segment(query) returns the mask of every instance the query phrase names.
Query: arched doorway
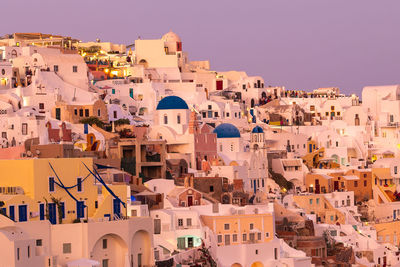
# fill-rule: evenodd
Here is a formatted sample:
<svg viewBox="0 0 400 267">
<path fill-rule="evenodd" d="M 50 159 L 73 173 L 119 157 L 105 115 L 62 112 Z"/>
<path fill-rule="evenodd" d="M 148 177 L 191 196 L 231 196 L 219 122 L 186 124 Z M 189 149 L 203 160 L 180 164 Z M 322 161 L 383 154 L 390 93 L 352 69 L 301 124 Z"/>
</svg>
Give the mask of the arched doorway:
<svg viewBox="0 0 400 267">
<path fill-rule="evenodd" d="M 107 234 L 98 239 L 93 248 L 90 254 L 92 260 L 95 260 L 99 262 L 101 266 L 126 266 L 128 258 L 128 251 L 127 246 L 124 240 L 120 236 L 113 234 Z"/>
<path fill-rule="evenodd" d="M 260 262 L 258 261 L 253 263 L 252 262 L 251 267 L 264 267 L 264 265 Z"/>
<path fill-rule="evenodd" d="M 151 244 L 151 239 L 149 233 L 143 230 L 138 230 L 134 235 L 132 239 L 131 245 L 132 249 L 130 257 L 130 266 L 133 267 L 149 266 L 152 265 Z"/>
<path fill-rule="evenodd" d="M 266 98 L 267 96 L 265 92 L 262 92 L 261 96 L 262 98 Z"/>
<path fill-rule="evenodd" d="M 148 64 L 146 60 L 145 59 L 141 59 L 139 62 L 139 64 L 143 65 L 146 69 L 148 66 Z"/>
</svg>

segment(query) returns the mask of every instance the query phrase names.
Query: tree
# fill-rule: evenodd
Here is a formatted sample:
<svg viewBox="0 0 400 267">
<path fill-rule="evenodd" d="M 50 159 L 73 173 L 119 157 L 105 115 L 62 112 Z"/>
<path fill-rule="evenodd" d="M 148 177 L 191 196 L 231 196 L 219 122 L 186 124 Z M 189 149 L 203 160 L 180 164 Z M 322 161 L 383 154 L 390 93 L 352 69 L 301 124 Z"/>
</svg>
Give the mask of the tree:
<svg viewBox="0 0 400 267">
<path fill-rule="evenodd" d="M 128 125 L 130 124 L 130 120 L 128 119 L 119 119 L 115 121 L 114 120 L 114 125 L 117 126 L 124 125 Z"/>
<path fill-rule="evenodd" d="M 84 118 L 79 121 L 79 123 L 84 124 L 88 124 L 92 126 L 93 124 L 101 128 L 103 128 L 104 124 L 98 117 L 92 116 L 90 117 Z"/>
</svg>

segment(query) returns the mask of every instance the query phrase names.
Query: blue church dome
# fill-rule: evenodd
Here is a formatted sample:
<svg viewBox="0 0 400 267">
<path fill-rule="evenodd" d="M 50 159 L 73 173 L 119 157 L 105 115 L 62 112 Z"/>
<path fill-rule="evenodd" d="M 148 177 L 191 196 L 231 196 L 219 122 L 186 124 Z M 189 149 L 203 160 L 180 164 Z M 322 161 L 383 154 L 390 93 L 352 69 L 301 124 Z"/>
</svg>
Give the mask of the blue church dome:
<svg viewBox="0 0 400 267">
<path fill-rule="evenodd" d="M 240 138 L 240 133 L 238 129 L 233 125 L 229 123 L 222 123 L 214 129 L 215 130 L 212 132 L 217 134 L 217 138 Z"/>
<path fill-rule="evenodd" d="M 178 109 L 189 109 L 189 108 L 186 102 L 181 98 L 177 96 L 167 96 L 160 100 L 157 106 L 156 110 Z"/>
<path fill-rule="evenodd" d="M 258 126 L 257 126 L 253 128 L 252 133 L 263 133 L 263 131 L 262 127 Z"/>
</svg>

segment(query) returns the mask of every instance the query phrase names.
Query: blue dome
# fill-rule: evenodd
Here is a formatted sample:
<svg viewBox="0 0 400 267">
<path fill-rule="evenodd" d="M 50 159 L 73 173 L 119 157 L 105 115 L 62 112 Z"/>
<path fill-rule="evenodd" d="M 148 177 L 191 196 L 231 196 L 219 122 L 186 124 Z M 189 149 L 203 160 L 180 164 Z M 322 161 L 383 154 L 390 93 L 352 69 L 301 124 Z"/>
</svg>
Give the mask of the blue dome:
<svg viewBox="0 0 400 267">
<path fill-rule="evenodd" d="M 252 133 L 263 133 L 263 131 L 262 127 L 258 126 L 257 126 L 253 128 Z"/>
<path fill-rule="evenodd" d="M 177 96 L 167 96 L 160 100 L 157 106 L 156 110 L 179 109 L 189 109 L 187 103 L 181 98 Z"/>
<path fill-rule="evenodd" d="M 233 125 L 229 123 L 222 123 L 214 129 L 215 130 L 212 132 L 217 134 L 217 138 L 240 138 L 240 133 L 238 129 Z"/>
</svg>

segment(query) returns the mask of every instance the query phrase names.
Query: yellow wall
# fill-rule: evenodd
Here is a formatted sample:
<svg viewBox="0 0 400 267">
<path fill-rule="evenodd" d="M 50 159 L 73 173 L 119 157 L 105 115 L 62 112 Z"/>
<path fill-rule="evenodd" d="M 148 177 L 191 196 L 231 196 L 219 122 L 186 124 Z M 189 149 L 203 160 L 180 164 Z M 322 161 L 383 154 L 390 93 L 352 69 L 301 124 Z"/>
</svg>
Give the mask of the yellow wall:
<svg viewBox="0 0 400 267">
<path fill-rule="evenodd" d="M 293 200 L 298 206 L 306 211 L 306 213 L 313 213 L 317 215 L 317 216 L 321 218 L 321 222 L 331 224 L 336 224 L 338 221 L 341 225 L 345 223 L 345 216 L 339 211 L 332 206 L 329 202 L 323 195 L 317 195 L 313 195 L 293 196 Z"/>
<path fill-rule="evenodd" d="M 2 171 L 2 177 L 0 180 L 0 186 L 19 186 L 23 188 L 27 197 L 31 198 L 34 204 L 28 208 L 28 212 L 39 212 L 39 203 L 46 203 L 45 198 L 48 202 L 52 202 L 51 196 L 65 203 L 65 216 L 64 223 L 68 223 L 73 222 L 76 218 L 76 201 L 68 195 L 65 190 L 56 185 L 54 192 L 49 192 L 49 177 L 54 177 L 56 182 L 59 182 L 49 165 L 49 161 L 55 170 L 65 187 L 76 185 L 78 177 L 83 179 L 90 173 L 82 163 L 83 161 L 92 171 L 93 165 L 93 159 L 89 158 L 61 158 L 57 159 L 38 159 L 16 160 L 0 160 L 0 167 Z M 68 190 L 78 201 L 84 201 L 87 208 L 85 208 L 85 217 L 93 217 L 96 212 L 96 217 L 102 217 L 106 214 L 113 214 L 112 205 L 112 198 L 104 187 L 102 189 L 104 199 L 101 203 L 102 198 L 98 198 L 98 186 L 94 184 L 94 177 L 91 175 L 82 182 L 82 192 L 78 192 L 77 187 Z M 115 185 L 110 187 L 113 191 L 122 201 L 126 202 L 127 196 L 127 185 Z M 99 201 L 97 207 L 104 212 L 97 212 L 95 208 L 95 201 Z M 126 211 L 121 204 L 121 213 L 126 215 Z M 38 220 L 39 216 L 32 218 L 28 218 L 28 220 Z"/>
<path fill-rule="evenodd" d="M 224 235 L 231 234 L 230 240 L 231 244 L 247 243 L 250 239 L 249 234 L 251 233 L 255 233 L 255 242 L 268 242 L 272 240 L 274 236 L 274 225 L 273 216 L 270 214 L 246 214 L 244 215 L 220 216 L 201 216 L 202 222 L 212 230 L 213 230 L 215 235 L 222 235 L 222 243 L 219 244 L 224 245 Z M 257 232 L 255 232 L 256 229 L 261 231 L 261 241 L 258 240 Z M 237 242 L 233 242 L 232 234 L 237 234 Z M 247 238 L 245 242 L 243 242 L 243 234 L 247 234 Z M 229 224 L 229 230 L 225 230 L 225 224 Z M 251 223 L 254 226 L 253 231 L 249 229 Z M 266 233 L 268 233 L 268 238 L 266 234 Z"/>
</svg>

